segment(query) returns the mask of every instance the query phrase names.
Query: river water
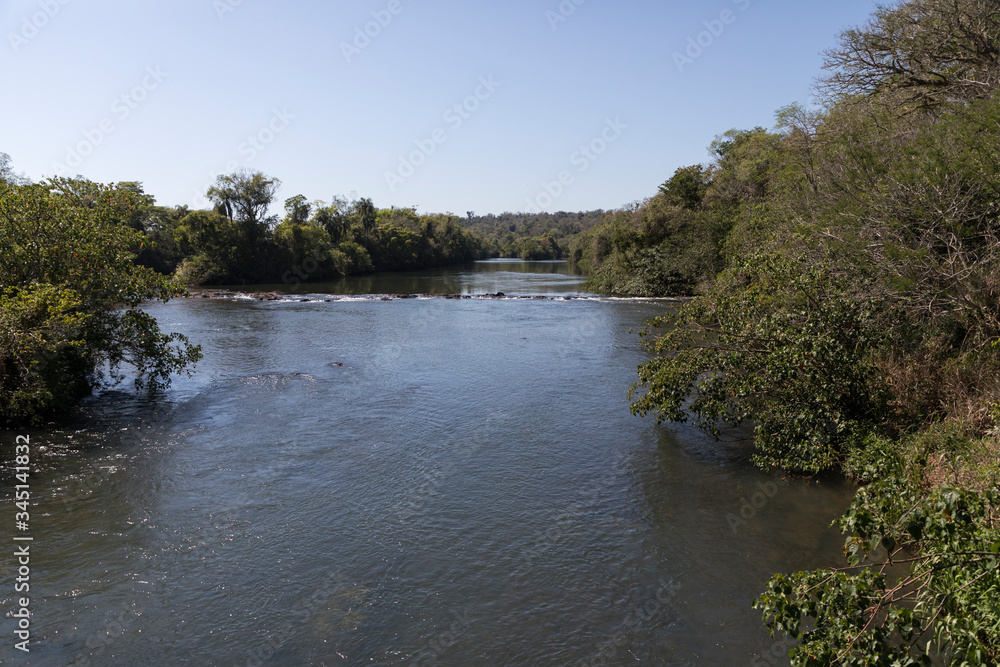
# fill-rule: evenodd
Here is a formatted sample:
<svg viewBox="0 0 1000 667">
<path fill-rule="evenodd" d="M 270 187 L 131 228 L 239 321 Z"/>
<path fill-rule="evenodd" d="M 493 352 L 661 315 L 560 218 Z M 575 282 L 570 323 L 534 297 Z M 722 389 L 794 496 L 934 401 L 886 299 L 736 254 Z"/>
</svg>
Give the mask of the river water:
<svg viewBox="0 0 1000 667">
<path fill-rule="evenodd" d="M 847 507 L 851 490 L 841 483 L 788 480 L 753 469 L 739 440 L 714 441 L 689 428 L 631 416 L 625 395 L 645 355 L 635 331 L 672 302 L 588 297 L 566 264 L 489 261 L 451 270 L 365 277 L 297 288 L 282 301 L 182 299 L 149 308 L 167 331 L 181 331 L 204 348 L 205 357 L 191 378 L 180 378 L 161 400 L 150 403 L 118 390 L 89 399 L 70 424 L 3 434 L 4 486 L 10 491 L 13 437 L 27 433 L 32 443 L 31 654 L 13 651 L 13 619 L 3 619 L 2 661 L 30 665 L 748 665 L 787 664 L 787 645 L 768 637 L 751 603 L 772 573 L 841 564 L 841 537 L 827 525 Z M 496 293 L 549 299 L 381 299 L 370 294 Z M 0 601 L 7 612 L 14 608 L 15 559 L 6 557 Z M 9 502 L 0 537 L 13 532 L 14 506 Z"/>
</svg>

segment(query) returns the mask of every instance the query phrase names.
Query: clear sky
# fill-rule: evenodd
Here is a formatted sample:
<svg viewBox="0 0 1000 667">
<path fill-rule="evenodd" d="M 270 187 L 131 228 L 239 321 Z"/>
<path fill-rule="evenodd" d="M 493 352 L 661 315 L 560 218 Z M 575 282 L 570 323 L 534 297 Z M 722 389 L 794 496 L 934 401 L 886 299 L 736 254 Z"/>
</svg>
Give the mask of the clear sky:
<svg viewBox="0 0 1000 667">
<path fill-rule="evenodd" d="M 11 154 L 13 168 L 34 180 L 53 175 L 83 175 L 98 182 L 140 181 L 161 205 L 208 206 L 202 195 L 216 175 L 244 166 L 282 179 L 281 201 L 298 193 L 315 200 L 355 192 L 381 206 L 416 206 L 420 212 L 573 211 L 616 207 L 652 195 L 677 167 L 708 161 L 707 145 L 729 128 L 772 127 L 774 110 L 793 102 L 809 103 L 824 49 L 834 46 L 839 31 L 865 22 L 878 3 L 867 0 L 504 0 L 486 3 L 467 0 L 170 0 L 5 0 L 0 3 L 0 63 L 4 82 L 0 151 Z"/>
</svg>

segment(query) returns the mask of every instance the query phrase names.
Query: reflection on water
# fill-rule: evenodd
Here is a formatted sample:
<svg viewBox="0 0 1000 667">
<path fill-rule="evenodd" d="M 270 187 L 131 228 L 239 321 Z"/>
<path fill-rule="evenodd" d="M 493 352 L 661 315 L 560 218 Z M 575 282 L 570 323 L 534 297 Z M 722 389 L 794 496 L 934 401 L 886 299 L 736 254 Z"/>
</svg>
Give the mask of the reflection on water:
<svg viewBox="0 0 1000 667">
<path fill-rule="evenodd" d="M 371 274 L 345 277 L 335 281 L 319 283 L 299 283 L 294 280 L 287 283 L 252 287 L 257 291 L 274 291 L 304 294 L 362 295 L 369 294 L 460 294 L 467 295 L 493 293 L 503 291 L 508 294 L 577 294 L 586 278 L 566 261 L 537 261 L 527 262 L 509 259 L 493 259 L 471 263 L 462 267 L 421 271 Z M 244 286 L 227 286 L 235 290 L 244 289 Z"/>
<path fill-rule="evenodd" d="M 836 483 L 806 484 L 754 471 L 740 442 L 715 443 L 687 427 L 661 428 L 630 415 L 624 395 L 644 354 L 632 330 L 669 305 L 650 301 L 416 300 L 293 303 L 183 300 L 148 308 L 168 330 L 181 331 L 205 347 L 206 358 L 193 377 L 180 379 L 163 402 L 139 402 L 120 392 L 92 400 L 73 424 L 30 432 L 39 468 L 33 478 L 37 570 L 32 581 L 35 647 L 25 664 L 405 665 L 750 664 L 756 654 L 779 664 L 751 602 L 772 572 L 838 563 L 840 538 L 825 527 L 848 503 L 849 489 Z M 434 284 L 485 292 L 528 293 L 576 293 L 578 278 L 565 273 L 522 272 L 488 263 L 427 276 L 371 276 L 373 293 L 422 292 Z M 0 598 L 11 609 L 10 586 Z"/>
</svg>

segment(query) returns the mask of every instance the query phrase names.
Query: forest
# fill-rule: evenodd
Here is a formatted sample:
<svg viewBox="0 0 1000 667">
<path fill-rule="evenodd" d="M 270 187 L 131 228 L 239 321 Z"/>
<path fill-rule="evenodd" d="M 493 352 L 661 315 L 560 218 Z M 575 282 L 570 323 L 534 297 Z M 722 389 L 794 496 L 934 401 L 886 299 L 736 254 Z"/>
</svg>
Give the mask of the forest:
<svg viewBox="0 0 1000 667">
<path fill-rule="evenodd" d="M 174 274 L 187 285 L 284 283 L 318 282 L 358 273 L 422 269 L 477 260 L 490 256 L 489 243 L 460 226 L 458 217 L 449 214 L 419 215 L 411 208 L 378 209 L 370 199 L 334 196 L 330 202 L 311 201 L 301 194 L 284 200 L 284 218 L 269 214 L 281 184 L 280 179 L 245 170 L 220 176 L 206 194 L 215 209 L 191 212 L 184 207 L 164 208 L 150 206 L 140 226 L 150 239 L 150 246 L 138 257 L 141 263 L 165 274 Z"/>
<path fill-rule="evenodd" d="M 572 213 L 561 211 L 553 213 L 517 213 L 505 212 L 498 215 L 490 214 L 478 216 L 471 210 L 461 224 L 479 234 L 489 242 L 491 256 L 517 258 L 527 260 L 546 260 L 569 259 L 572 245 L 580 234 L 604 222 L 605 214 L 603 210 Z"/>
<path fill-rule="evenodd" d="M 775 575 L 757 602 L 771 631 L 800 640 L 792 651 L 793 665 L 849 665 L 1000 664 L 1000 163 L 1000 6 L 980 0 L 914 0 L 879 9 L 866 25 L 841 33 L 837 47 L 825 53 L 825 73 L 817 80 L 820 107 L 787 106 L 776 113 L 776 128 L 726 131 L 711 144 L 712 163 L 681 168 L 647 201 L 580 235 L 572 256 L 591 271 L 593 288 L 611 293 L 694 297 L 651 324 L 643 335 L 654 359 L 642 365 L 631 393 L 633 412 L 667 422 L 692 422 L 717 436 L 733 425 L 752 424 L 754 460 L 761 468 L 809 478 L 836 472 L 860 485 L 852 505 L 838 523 L 847 536 L 844 568 Z"/>
</svg>

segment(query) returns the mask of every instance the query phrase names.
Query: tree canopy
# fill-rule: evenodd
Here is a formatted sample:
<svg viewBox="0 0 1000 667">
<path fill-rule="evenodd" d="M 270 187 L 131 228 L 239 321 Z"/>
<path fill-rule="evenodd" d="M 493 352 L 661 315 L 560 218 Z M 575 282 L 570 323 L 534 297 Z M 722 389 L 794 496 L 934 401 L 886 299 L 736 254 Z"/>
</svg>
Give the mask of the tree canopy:
<svg viewBox="0 0 1000 667">
<path fill-rule="evenodd" d="M 774 576 L 757 603 L 771 632 L 789 634 L 800 643 L 791 651 L 793 665 L 1000 665 L 1000 353 L 1000 160 L 996 151 L 1000 112 L 1000 4 L 980 0 L 911 0 L 878 9 L 868 25 L 842 33 L 839 47 L 826 54 L 827 73 L 819 82 L 825 106 L 809 109 L 792 104 L 777 111 L 775 129 L 729 130 L 711 144 L 712 162 L 681 169 L 636 210 L 624 210 L 582 238 L 581 260 L 593 266 L 592 286 L 616 293 L 694 295 L 651 324 L 644 333 L 651 355 L 631 393 L 634 411 L 663 421 L 692 422 L 716 436 L 740 423 L 753 426 L 752 459 L 765 469 L 805 476 L 840 470 L 862 486 L 840 524 L 846 535 L 847 567 Z"/>
<path fill-rule="evenodd" d="M 183 285 L 134 262 L 147 239 L 129 224 L 148 201 L 136 184 L 105 185 L 59 178 L 32 185 L 0 185 L 0 399 L 0 421 L 9 424 L 37 421 L 64 410 L 98 386 L 116 383 L 125 378 L 126 367 L 134 373 L 136 387 L 153 393 L 167 385 L 172 375 L 200 359 L 200 350 L 179 334 L 162 334 L 154 318 L 138 308 L 144 300 L 167 300 L 184 292 Z"/>
<path fill-rule="evenodd" d="M 1000 7 L 992 0 L 909 0 L 879 8 L 867 25 L 841 33 L 839 46 L 826 52 L 824 66 L 830 73 L 819 81 L 820 90 L 832 99 L 861 95 L 878 95 L 882 101 L 929 107 L 960 101 L 992 97 L 1000 81 Z"/>
</svg>

